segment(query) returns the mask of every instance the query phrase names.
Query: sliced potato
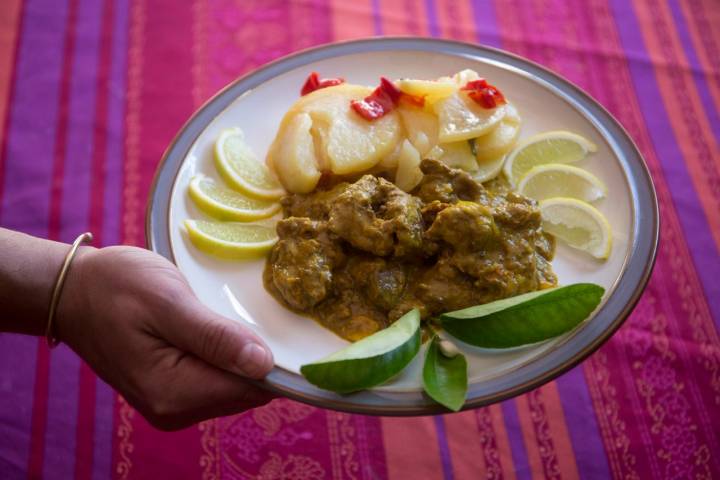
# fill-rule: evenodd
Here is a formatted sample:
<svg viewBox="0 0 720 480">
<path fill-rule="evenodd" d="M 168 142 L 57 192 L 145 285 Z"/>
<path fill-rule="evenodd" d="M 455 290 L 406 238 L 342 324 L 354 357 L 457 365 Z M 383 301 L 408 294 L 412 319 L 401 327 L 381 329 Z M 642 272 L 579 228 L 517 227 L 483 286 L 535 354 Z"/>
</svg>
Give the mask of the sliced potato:
<svg viewBox="0 0 720 480">
<path fill-rule="evenodd" d="M 313 125 L 313 131 L 317 136 L 321 152 L 321 165 L 329 164 L 329 170 L 336 174 L 345 174 L 363 171 L 371 168 L 387 155 L 391 153 L 400 139 L 401 133 L 400 120 L 396 112 L 391 112 L 376 120 L 368 121 L 357 114 L 351 107 L 351 100 L 359 100 L 370 94 L 372 90 L 368 87 L 344 84 L 338 86 L 320 89 L 302 98 L 297 107 L 293 107 L 292 111 L 297 109 L 310 115 Z"/>
<path fill-rule="evenodd" d="M 456 84 L 452 81 L 417 80 L 415 79 L 400 79 L 395 83 L 402 92 L 412 95 L 421 96 L 425 97 L 425 101 L 431 104 L 454 93 L 457 89 Z"/>
<path fill-rule="evenodd" d="M 487 134 L 500 123 L 506 113 L 505 104 L 492 109 L 483 108 L 468 96 L 466 92 L 459 91 L 454 94 L 438 102 L 434 106 L 439 122 L 439 130 L 438 139 L 440 143 L 450 143 L 473 138 Z"/>
<path fill-rule="evenodd" d="M 438 133 L 439 125 L 437 116 L 418 108 L 406 107 L 398 108 L 407 137 L 422 157 L 425 156 L 432 148 L 438 144 Z"/>
<path fill-rule="evenodd" d="M 520 117 L 514 106 L 506 104 L 506 115 L 497 127 L 489 133 L 475 140 L 476 159 L 479 164 L 492 161 L 504 155 L 512 149 L 516 142 L 520 131 Z"/>
<path fill-rule="evenodd" d="M 312 125 L 311 117 L 306 113 L 298 113 L 284 119 L 275 140 L 268 151 L 267 163 L 272 166 L 286 190 L 293 193 L 307 193 L 313 191 L 322 174 L 318 168 L 313 137 L 310 132 Z"/>
<path fill-rule="evenodd" d="M 473 171 L 477 169 L 477 163 L 468 140 L 440 145 L 443 151 L 440 161 L 453 168 L 459 168 L 468 171 Z"/>
<path fill-rule="evenodd" d="M 418 152 L 408 140 L 404 140 L 400 152 L 395 180 L 395 184 L 404 191 L 408 192 L 415 188 L 422 179 L 423 174 L 419 167 L 421 160 L 420 154 Z"/>
</svg>

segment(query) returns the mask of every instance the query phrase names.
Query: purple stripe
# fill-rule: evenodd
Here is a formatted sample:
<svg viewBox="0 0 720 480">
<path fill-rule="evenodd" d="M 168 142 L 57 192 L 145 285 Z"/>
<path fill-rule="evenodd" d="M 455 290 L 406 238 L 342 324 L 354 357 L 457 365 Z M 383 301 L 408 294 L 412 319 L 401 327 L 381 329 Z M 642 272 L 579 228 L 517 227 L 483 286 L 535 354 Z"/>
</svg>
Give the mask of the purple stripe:
<svg viewBox="0 0 720 480">
<path fill-rule="evenodd" d="M 89 208 L 90 168 L 93 145 L 93 127 L 96 93 L 95 75 L 97 71 L 102 2 L 94 0 L 81 0 L 78 6 L 74 57 L 71 69 L 67 145 L 65 153 L 63 186 L 61 202 L 60 241 L 70 242 L 82 231 L 86 229 Z M 48 412 L 48 424 L 45 437 L 45 452 L 43 470 L 45 478 L 72 478 L 75 470 L 76 427 L 78 414 L 77 407 L 80 361 L 74 352 L 67 348 L 59 348 L 52 352 L 49 377 Z"/>
<path fill-rule="evenodd" d="M 693 79 L 702 104 L 716 141 L 720 141 L 720 118 L 710 91 L 707 81 L 707 75 L 712 75 L 712 71 L 705 75 L 690 37 L 685 19 L 677 0 L 669 1 L 670 7 L 678 35 L 683 46 L 684 51 L 692 69 Z"/>
<path fill-rule="evenodd" d="M 647 60 L 649 56 L 645 47 L 639 25 L 632 6 L 623 0 L 610 0 L 609 2 L 623 47 L 629 59 L 628 65 L 635 88 L 635 92 L 642 112 L 656 153 L 659 160 L 684 232 L 692 232 L 685 236 L 695 268 L 700 278 L 708 305 L 714 318 L 716 326 L 720 329 L 720 282 L 717 282 L 717 272 L 720 272 L 720 257 L 709 228 L 708 223 L 689 174 L 666 110 L 655 75 L 652 63 Z"/>
<path fill-rule="evenodd" d="M 112 44 L 108 101 L 106 169 L 103 214 L 103 242 L 107 245 L 120 244 L 122 194 L 125 129 L 125 102 L 129 15 L 129 0 L 115 0 Z M 112 473 L 112 458 L 113 426 L 115 394 L 113 389 L 98 378 L 96 385 L 96 402 L 93 462 L 93 480 L 100 480 L 110 478 Z"/>
<path fill-rule="evenodd" d="M 440 37 L 440 31 L 438 23 L 437 13 L 435 4 L 435 0 L 425 0 L 425 4 L 427 15 L 428 28 L 429 32 L 432 37 Z"/>
<path fill-rule="evenodd" d="M 433 418 L 435 426 L 439 450 L 443 472 L 443 476 L 444 480 L 451 480 L 454 478 L 454 474 L 452 465 L 452 461 L 447 440 L 447 437 L 444 420 L 443 416 L 438 415 Z"/>
<path fill-rule="evenodd" d="M 492 46 L 497 48 L 501 47 L 500 36 L 494 2 L 491 0 L 472 0 L 473 17 L 476 28 L 476 36 L 477 40 L 480 44 Z"/>
<path fill-rule="evenodd" d="M 530 480 L 533 476 L 529 465 L 527 452 L 517 411 L 517 406 L 514 400 L 505 400 L 501 405 L 512 457 L 512 461 L 515 468 L 515 472 L 517 480 Z"/>
<path fill-rule="evenodd" d="M 379 36 L 383 34 L 382 23 L 380 0 L 372 0 L 372 11 L 374 30 L 374 35 Z"/>
<path fill-rule="evenodd" d="M 581 367 L 577 367 L 562 376 L 556 379 L 556 383 L 565 417 L 579 473 L 581 478 L 610 478 L 609 466 L 606 452 L 602 440 L 593 406 Z"/>
<path fill-rule="evenodd" d="M 67 2 L 54 0 L 28 0 L 24 7 L 15 77 L 14 94 L 9 110 L 9 126 L 6 146 L 4 195 L 0 202 L 0 225 L 40 236 L 47 235 L 50 186 L 62 58 L 67 12 Z M 0 423 L 4 430 L 0 437 L 0 455 L 13 469 L 2 477 L 7 478 L 27 471 L 38 339 L 30 337 L 0 334 L 0 365 L 4 367 L 0 377 Z"/>
</svg>

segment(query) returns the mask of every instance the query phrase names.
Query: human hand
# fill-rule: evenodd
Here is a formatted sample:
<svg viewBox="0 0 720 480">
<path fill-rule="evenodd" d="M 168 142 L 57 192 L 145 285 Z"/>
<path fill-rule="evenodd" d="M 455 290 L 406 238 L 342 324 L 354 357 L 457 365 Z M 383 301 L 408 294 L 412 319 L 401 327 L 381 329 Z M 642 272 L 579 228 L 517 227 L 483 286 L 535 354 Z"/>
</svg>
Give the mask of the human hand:
<svg viewBox="0 0 720 480">
<path fill-rule="evenodd" d="M 270 394 L 249 384 L 242 377 L 261 379 L 273 366 L 272 355 L 261 339 L 241 324 L 218 315 L 200 303 L 177 268 L 161 256 L 139 248 L 122 246 L 99 249 L 83 248 L 74 260 L 63 290 L 55 321 L 55 334 L 81 356 L 101 378 L 114 387 L 155 427 L 165 430 L 175 430 L 205 419 L 240 412 L 266 403 L 273 398 Z"/>
</svg>

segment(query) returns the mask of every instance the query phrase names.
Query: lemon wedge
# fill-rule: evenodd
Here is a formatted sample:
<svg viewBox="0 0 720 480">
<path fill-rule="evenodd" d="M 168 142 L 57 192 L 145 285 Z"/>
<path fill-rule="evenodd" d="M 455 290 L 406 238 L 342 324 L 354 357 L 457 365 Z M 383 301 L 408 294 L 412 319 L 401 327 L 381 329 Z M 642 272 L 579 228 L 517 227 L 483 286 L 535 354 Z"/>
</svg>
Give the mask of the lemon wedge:
<svg viewBox="0 0 720 480">
<path fill-rule="evenodd" d="M 504 173 L 514 187 L 530 169 L 538 165 L 549 163 L 572 163 L 581 160 L 590 152 L 594 152 L 598 149 L 593 143 L 581 136 L 567 131 L 549 131 L 529 137 L 518 145 L 509 153 L 504 168 Z"/>
<path fill-rule="evenodd" d="M 566 197 L 573 198 L 587 202 L 592 202 L 604 198 L 607 192 L 607 188 L 603 182 L 594 175 L 583 169 L 569 165 L 568 164 L 543 164 L 532 168 L 522 179 L 518 185 L 518 193 L 537 200 L 543 200 L 554 197 Z"/>
<path fill-rule="evenodd" d="M 539 205 L 542 217 L 543 229 L 573 247 L 587 252 L 598 259 L 607 259 L 610 253 L 612 245 L 612 234 L 610 225 L 604 215 L 595 208 L 585 202 L 573 198 L 557 197 L 541 201 Z"/>
<path fill-rule="evenodd" d="M 217 169 L 222 178 L 232 187 L 251 197 L 260 199 L 273 200 L 279 199 L 285 192 L 280 184 L 268 167 L 259 161 L 246 143 L 242 131 L 238 128 L 231 128 L 223 131 L 215 144 L 215 161 Z"/>
<path fill-rule="evenodd" d="M 185 225 L 191 241 L 198 249 L 206 253 L 226 259 L 247 259 L 261 257 L 268 252 L 277 241 L 275 229 L 269 225 L 197 220 L 186 220 Z"/>
<path fill-rule="evenodd" d="M 261 200 L 248 197 L 234 190 L 219 185 L 209 177 L 199 174 L 192 178 L 188 190 L 189 195 L 200 209 L 209 215 L 221 220 L 240 221 L 251 221 L 269 217 L 280 211 L 280 205 L 277 201 Z"/>
</svg>

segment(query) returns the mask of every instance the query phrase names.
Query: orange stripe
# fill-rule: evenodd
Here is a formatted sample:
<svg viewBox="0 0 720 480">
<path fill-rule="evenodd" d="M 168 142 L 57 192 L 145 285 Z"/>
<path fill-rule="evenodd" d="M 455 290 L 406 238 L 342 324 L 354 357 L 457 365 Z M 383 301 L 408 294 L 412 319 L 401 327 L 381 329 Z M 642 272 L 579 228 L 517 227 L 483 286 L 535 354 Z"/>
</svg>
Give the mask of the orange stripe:
<svg viewBox="0 0 720 480">
<path fill-rule="evenodd" d="M 680 5 L 683 16 L 701 67 L 703 70 L 716 109 L 720 112 L 720 81 L 718 67 L 720 67 L 720 58 L 715 58 L 707 49 L 706 41 L 704 42 L 699 28 L 698 21 L 703 21 L 709 32 L 717 28 L 710 27 L 719 23 L 709 23 L 707 18 L 698 18 L 702 13 L 690 8 L 686 1 L 680 1 Z M 712 38 L 707 38 L 708 42 L 712 41 Z M 714 53 L 720 55 L 720 50 Z M 720 48 L 720 45 L 715 45 L 716 48 Z"/>
<path fill-rule="evenodd" d="M 388 476 L 390 480 L 401 479 L 424 479 L 435 478 L 443 471 L 442 467 L 433 417 L 398 418 L 390 417 L 383 417 L 381 421 Z"/>
<path fill-rule="evenodd" d="M 351 2 L 340 0 L 331 0 L 330 5 L 334 40 L 338 41 L 371 36 L 373 33 L 372 5 L 371 0 L 355 0 Z"/>
<path fill-rule="evenodd" d="M 427 17 L 425 7 L 423 2 L 408 2 L 404 0 L 380 0 L 380 9 L 382 13 L 382 19 L 383 33 L 387 35 L 428 35 Z"/>
<path fill-rule="evenodd" d="M 0 145 L 3 145 L 3 140 L 5 129 L 3 124 L 5 120 L 10 99 L 10 88 L 13 76 L 14 68 L 16 44 L 18 35 L 19 21 L 21 6 L 21 0 L 4 0 L 2 9 L 4 14 L 0 16 Z"/>
<path fill-rule="evenodd" d="M 717 186 L 720 182 L 720 151 L 708 124 L 700 99 L 689 70 L 675 67 L 667 68 L 653 62 L 655 73 L 671 125 L 675 133 L 681 150 L 717 246 L 720 248 L 720 190 Z M 661 2 L 652 6 L 636 0 L 633 4 L 643 37 L 649 52 L 656 57 L 662 55 L 666 62 L 673 64 L 678 62 L 687 63 L 675 32 L 668 27 L 672 24 L 672 18 L 667 6 Z"/>
<path fill-rule="evenodd" d="M 555 447 L 560 472 L 563 479 L 568 479 L 579 478 L 579 474 L 571 441 L 566 423 L 566 419 L 559 395 L 556 382 L 553 381 L 541 387 L 542 399 L 548 420 L 549 431 Z"/>
<path fill-rule="evenodd" d="M 510 444 L 501 407 L 498 403 L 487 408 L 489 409 L 493 429 L 495 432 L 497 446 L 499 454 L 499 459 L 502 471 L 503 478 L 510 480 L 515 480 L 515 470 L 513 462 Z"/>
<path fill-rule="evenodd" d="M 475 411 L 466 411 L 444 416 L 447 437 L 454 473 L 459 478 L 480 478 L 486 475 L 487 468 L 484 459 L 484 454 L 479 431 L 476 427 Z"/>
<path fill-rule="evenodd" d="M 470 42 L 475 41 L 475 29 L 473 13 L 471 10 L 471 6 L 467 0 L 436 0 L 436 5 L 441 37 Z"/>
<path fill-rule="evenodd" d="M 528 458 L 528 463 L 530 467 L 533 479 L 545 479 L 544 471 L 531 413 L 528 402 L 528 393 L 515 398 L 516 407 Z"/>
</svg>

